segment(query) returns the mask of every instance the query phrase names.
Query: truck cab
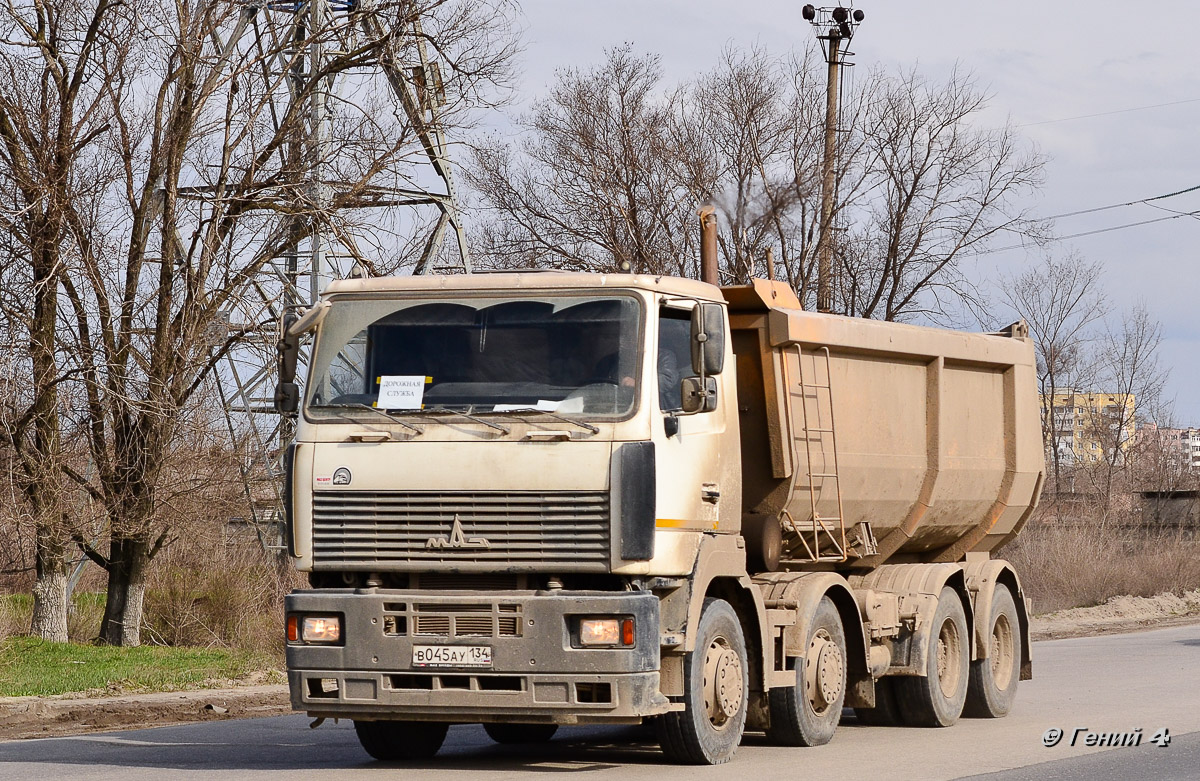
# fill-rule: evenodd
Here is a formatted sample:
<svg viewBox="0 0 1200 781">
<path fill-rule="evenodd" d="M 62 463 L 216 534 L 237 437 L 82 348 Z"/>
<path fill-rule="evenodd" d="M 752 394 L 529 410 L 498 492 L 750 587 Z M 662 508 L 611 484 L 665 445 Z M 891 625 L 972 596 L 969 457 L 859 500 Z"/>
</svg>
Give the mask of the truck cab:
<svg viewBox="0 0 1200 781">
<path fill-rule="evenodd" d="M 543 723 L 634 722 L 672 709 L 660 679 L 663 651 L 683 650 L 687 606 L 679 605 L 664 625 L 660 597 L 675 592 L 694 574 L 702 550 L 715 562 L 710 577 L 746 578 L 745 556 L 740 537 L 740 492 L 735 375 L 720 291 L 710 285 L 678 278 L 548 273 L 337 281 L 300 326 L 316 331 L 289 470 L 291 553 L 314 587 L 288 596 L 288 668 L 294 706 L 314 715 L 363 719 Z"/>
</svg>

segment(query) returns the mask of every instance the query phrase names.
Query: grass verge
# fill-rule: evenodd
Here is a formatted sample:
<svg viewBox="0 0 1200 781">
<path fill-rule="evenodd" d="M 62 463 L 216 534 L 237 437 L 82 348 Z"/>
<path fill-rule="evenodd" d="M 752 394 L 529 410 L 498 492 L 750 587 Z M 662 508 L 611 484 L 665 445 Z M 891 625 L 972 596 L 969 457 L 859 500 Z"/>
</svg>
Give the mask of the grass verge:
<svg viewBox="0 0 1200 781">
<path fill-rule="evenodd" d="M 30 637 L 11 637 L 0 642 L 0 696 L 41 696 L 72 693 L 103 695 L 155 691 L 172 691 L 230 685 L 238 683 L 275 683 L 284 681 L 277 659 L 266 653 L 233 649 L 146 646 L 131 648 L 47 642 Z"/>
</svg>

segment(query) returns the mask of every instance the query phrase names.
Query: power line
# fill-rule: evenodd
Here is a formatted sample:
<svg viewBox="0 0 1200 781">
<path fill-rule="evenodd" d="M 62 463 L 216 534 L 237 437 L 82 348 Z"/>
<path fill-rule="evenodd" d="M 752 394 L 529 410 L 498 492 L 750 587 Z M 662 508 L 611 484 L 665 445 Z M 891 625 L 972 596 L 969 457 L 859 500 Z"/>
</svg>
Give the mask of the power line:
<svg viewBox="0 0 1200 781">
<path fill-rule="evenodd" d="M 1200 210 L 1178 213 L 1163 217 L 1087 231 L 1073 234 L 1056 238 L 1055 241 L 1060 241 L 1099 234 L 1139 226 L 1177 219 L 1183 217 L 1190 217 L 1200 215 Z"/>
<path fill-rule="evenodd" d="M 1170 198 L 1200 190 L 1200 185 L 1199 185 L 1165 194 L 1127 202 L 1069 212 L 1050 216 L 1042 219 L 1052 220 L 1098 212 L 1142 204 L 1147 204 L 1151 202 Z"/>
<path fill-rule="evenodd" d="M 1200 102 L 1200 98 L 1182 100 L 1144 106 L 1109 111 L 1063 118 L 1046 120 L 1026 123 L 1015 126 L 1019 128 L 1078 120 L 1133 112 L 1196 102 Z"/>
<path fill-rule="evenodd" d="M 1176 213 L 1169 216 L 1081 232 L 1064 236 L 1049 238 L 1046 243 L 1055 243 L 1067 240 L 1095 235 L 1135 227 L 1177 219 L 1184 217 L 1196 217 L 1200 214 L 1200 210 Z M 981 251 L 973 254 L 968 257 L 975 257 L 1017 249 L 1031 249 L 1031 244 L 1016 244 Z"/>
</svg>

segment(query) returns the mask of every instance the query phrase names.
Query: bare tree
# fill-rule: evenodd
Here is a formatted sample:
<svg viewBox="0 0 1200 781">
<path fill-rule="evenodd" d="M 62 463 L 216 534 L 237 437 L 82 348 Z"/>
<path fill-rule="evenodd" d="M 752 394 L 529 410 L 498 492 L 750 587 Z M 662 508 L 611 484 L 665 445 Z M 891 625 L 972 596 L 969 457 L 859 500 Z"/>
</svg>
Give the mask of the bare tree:
<svg viewBox="0 0 1200 781">
<path fill-rule="evenodd" d="M 56 257 L 36 283 L 53 293 L 45 321 L 62 332 L 34 357 L 47 363 L 44 376 L 78 389 L 78 405 L 59 410 L 50 380 L 32 396 L 50 427 L 41 442 L 70 427 L 86 445 L 90 471 L 62 459 L 46 462 L 103 508 L 105 546 L 76 533 L 75 542 L 108 573 L 108 595 L 100 637 L 110 644 L 139 644 L 146 568 L 170 540 L 171 515 L 163 504 L 179 484 L 170 466 L 191 409 L 224 354 L 242 335 L 221 330 L 222 317 L 259 281 L 268 263 L 320 228 L 347 238 L 363 237 L 367 211 L 398 186 L 409 184 L 415 132 L 411 116 L 380 111 L 379 93 L 364 84 L 339 103 L 332 126 L 324 133 L 309 126 L 309 100 L 327 95 L 332 76 L 375 62 L 412 61 L 414 14 L 426 22 L 420 38 L 442 53 L 454 102 L 445 113 L 449 119 L 480 102 L 490 80 L 503 80 L 513 50 L 500 5 L 475 0 L 384 1 L 304 32 L 306 40 L 264 40 L 260 48 L 238 38 L 252 9 L 230 2 L 179 4 L 155 0 L 122 3 L 78 1 L 49 7 L 36 0 L 27 8 L 8 7 L 9 34 L 0 47 L 0 59 L 31 69 L 34 87 L 59 71 L 87 86 L 88 104 L 73 135 L 62 137 L 74 157 L 26 154 L 31 162 L 4 160 L 5 175 L 15 180 L 27 166 L 30 180 L 65 181 L 52 232 L 43 236 L 23 223 L 14 227 Z M 307 64 L 286 111 L 278 112 L 272 96 L 286 89 L 310 44 L 319 41 L 336 53 L 320 65 Z M 38 89 L 5 88 L 2 103 L 35 117 L 44 104 Z M 395 269 L 404 265 L 403 240 L 374 246 L 374 267 Z M 44 43 L 46 25 L 59 25 L 70 48 L 66 56 Z M 18 140 L 31 151 L 33 137 Z"/>
<path fill-rule="evenodd" d="M 678 181 L 694 200 L 714 203 L 720 216 L 719 237 L 725 281 L 744 284 L 751 276 L 766 276 L 765 260 L 768 250 L 773 254 L 778 275 L 790 282 L 803 302 L 815 284 L 813 273 L 820 204 L 820 156 L 823 151 L 823 87 L 817 75 L 815 48 L 779 59 L 756 47 L 748 51 L 726 48 L 715 68 L 683 87 L 677 95 L 670 148 Z M 852 93 L 842 114 L 847 132 L 842 134 L 836 181 L 844 203 L 855 200 L 863 183 L 863 167 L 857 163 L 863 147 L 860 120 L 864 105 L 860 93 Z"/>
<path fill-rule="evenodd" d="M 971 123 L 986 105 L 986 97 L 970 75 L 955 70 L 943 83 L 932 82 L 912 70 L 879 82 L 878 92 L 871 95 L 867 127 L 869 192 L 857 203 L 849 206 L 854 215 L 848 242 L 859 249 L 845 256 L 840 286 L 846 314 L 896 321 L 920 314 L 934 317 L 944 314 L 946 302 L 972 299 L 971 285 L 959 266 L 964 256 L 984 250 L 994 238 L 1007 232 L 1030 233 L 1039 228 L 1020 205 L 1023 197 L 1040 185 L 1045 159 L 1025 143 L 1010 124 L 998 129 L 979 129 Z"/>
<path fill-rule="evenodd" d="M 578 270 L 628 270 L 637 273 L 682 273 L 688 238 L 678 229 L 695 202 L 673 181 L 666 130 L 671 116 L 671 97 L 658 94 L 662 73 L 657 55 L 636 56 L 628 45 L 609 51 L 603 65 L 589 70 L 571 68 L 560 71 L 548 95 L 534 104 L 530 113 L 518 121 L 528 134 L 519 151 L 500 141 L 486 142 L 475 149 L 467 175 L 481 202 L 481 211 L 495 217 L 480 233 L 483 255 L 500 267 L 547 265 Z"/>
<path fill-rule="evenodd" d="M 59 328 L 61 284 L 73 255 L 70 233 L 70 204 L 88 184 L 85 172 L 94 155 L 92 149 L 100 135 L 107 132 L 101 82 L 97 77 L 99 31 L 117 4 L 107 0 L 47 4 L 36 0 L 0 5 L 0 199 L 0 227 L 6 264 L 6 286 L 3 309 L 7 339 L 22 344 L 23 359 L 14 366 L 29 379 L 8 400 L 1 437 L 14 453 L 22 495 L 29 508 L 36 537 L 33 633 L 48 640 L 67 640 L 67 561 L 71 545 L 69 515 L 64 493 L 61 387 L 76 367 L 61 359 Z"/>
<path fill-rule="evenodd" d="M 1073 461 L 1072 455 L 1060 447 L 1074 431 L 1074 412 L 1055 411 L 1054 402 L 1059 393 L 1089 387 L 1095 377 L 1087 355 L 1089 346 L 1094 337 L 1093 328 L 1104 314 L 1104 297 L 1101 287 L 1102 266 L 1073 252 L 1061 258 L 1048 254 L 1036 265 L 1017 275 L 1001 278 L 1000 295 L 1017 316 L 1027 322 L 1037 354 L 1037 375 L 1042 404 L 1042 427 L 1045 450 L 1051 461 L 1051 479 L 1055 496 L 1063 490 L 1064 461 Z"/>
<path fill-rule="evenodd" d="M 1119 323 L 1110 323 L 1105 330 L 1097 358 L 1099 366 L 1098 386 L 1110 403 L 1089 405 L 1085 414 L 1088 437 L 1099 445 L 1100 451 L 1097 461 L 1087 472 L 1091 484 L 1101 499 L 1106 518 L 1113 508 L 1114 491 L 1118 476 L 1128 477 L 1134 459 L 1127 457 L 1134 443 L 1138 406 L 1151 410 L 1157 405 L 1169 372 L 1158 363 L 1157 350 L 1161 342 L 1161 324 L 1152 318 L 1143 303 L 1122 314 Z"/>
<path fill-rule="evenodd" d="M 819 167 L 823 136 L 824 88 L 814 50 L 780 59 L 759 50 L 726 49 L 712 71 L 674 89 L 662 89 L 658 58 L 623 47 L 610 52 L 605 63 L 593 70 L 563 70 L 550 92 L 520 124 L 527 133 L 520 148 L 496 141 L 482 145 L 474 156 L 470 179 L 486 217 L 483 252 L 499 265 L 531 263 L 576 268 L 694 272 L 692 231 L 696 206 L 709 201 L 719 209 L 723 281 L 738 283 L 763 273 L 767 251 L 774 253 L 777 275 L 787 279 L 803 301 L 810 300 L 819 209 Z M 911 71 L 891 79 L 876 71 L 844 97 L 839 135 L 838 190 L 837 286 L 845 313 L 891 320 L 944 312 L 947 300 L 974 300 L 960 266 L 963 256 L 981 251 L 1002 231 L 1036 232 L 1039 228 L 1017 205 L 1021 196 L 1039 184 L 1044 159 L 1020 140 L 1013 127 L 982 131 L 971 124 L 987 102 L 970 77 L 956 72 L 945 83 L 932 83 Z"/>
<path fill-rule="evenodd" d="M 719 210 L 723 276 L 729 281 L 743 281 L 755 273 L 762 275 L 767 248 L 773 250 L 783 276 L 804 287 L 808 277 L 818 193 L 814 185 L 820 134 L 811 124 L 819 114 L 810 78 L 813 52 L 779 61 L 762 50 L 725 49 L 717 66 L 691 83 L 664 90 L 658 56 L 637 54 L 628 45 L 609 52 L 604 63 L 590 70 L 562 70 L 549 94 L 520 123 L 527 135 L 519 147 L 493 141 L 477 148 L 469 174 L 485 219 L 481 231 L 483 254 L 499 265 L 545 264 L 569 268 L 663 272 L 689 276 L 696 274 L 694 220 L 697 206 L 712 202 Z"/>
</svg>

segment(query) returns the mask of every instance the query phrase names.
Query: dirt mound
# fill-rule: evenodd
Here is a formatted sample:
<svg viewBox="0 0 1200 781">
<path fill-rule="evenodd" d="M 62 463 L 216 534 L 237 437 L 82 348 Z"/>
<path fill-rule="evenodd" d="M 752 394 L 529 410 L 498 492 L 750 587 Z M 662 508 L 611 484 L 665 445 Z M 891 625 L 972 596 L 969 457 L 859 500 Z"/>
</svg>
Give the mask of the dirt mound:
<svg viewBox="0 0 1200 781">
<path fill-rule="evenodd" d="M 1180 594 L 1163 593 L 1153 597 L 1116 596 L 1092 607 L 1069 609 L 1033 617 L 1031 630 L 1035 640 L 1075 637 L 1107 633 L 1132 631 L 1200 621 L 1200 589 Z"/>
</svg>

